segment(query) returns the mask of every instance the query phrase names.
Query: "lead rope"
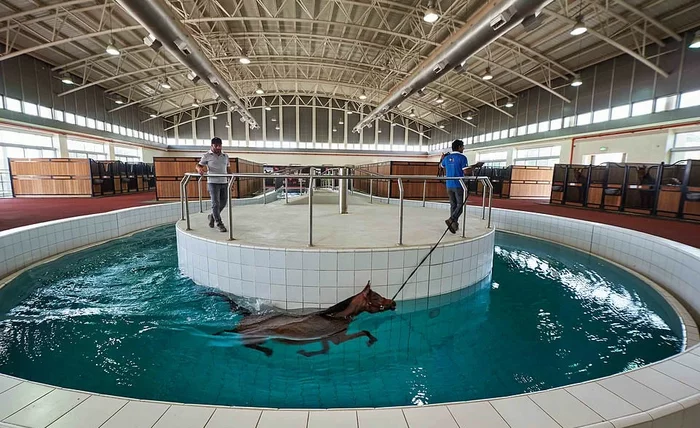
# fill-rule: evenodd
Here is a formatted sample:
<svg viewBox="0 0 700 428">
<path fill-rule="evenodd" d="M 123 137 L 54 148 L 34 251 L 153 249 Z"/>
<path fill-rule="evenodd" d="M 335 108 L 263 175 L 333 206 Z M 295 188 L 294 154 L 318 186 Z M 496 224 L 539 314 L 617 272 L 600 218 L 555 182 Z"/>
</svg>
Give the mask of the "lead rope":
<svg viewBox="0 0 700 428">
<path fill-rule="evenodd" d="M 428 258 L 437 247 L 445 236 L 449 230 L 448 226 L 440 238 L 435 244 L 432 248 L 424 257 L 421 261 L 414 269 L 398 290 L 392 298 L 391 300 L 395 300 L 395 299 L 418 269 Z M 465 203 L 466 203 L 466 199 L 461 202 L 460 208 L 464 207 Z M 466 225 L 462 225 L 463 228 Z M 467 196 L 468 199 L 468 195 Z"/>
</svg>

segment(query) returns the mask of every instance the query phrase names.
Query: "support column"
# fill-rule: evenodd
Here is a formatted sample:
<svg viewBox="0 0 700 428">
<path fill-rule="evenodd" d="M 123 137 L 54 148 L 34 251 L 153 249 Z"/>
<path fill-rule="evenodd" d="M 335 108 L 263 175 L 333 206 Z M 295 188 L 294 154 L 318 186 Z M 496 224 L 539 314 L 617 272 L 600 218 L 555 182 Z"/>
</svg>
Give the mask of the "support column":
<svg viewBox="0 0 700 428">
<path fill-rule="evenodd" d="M 115 160 L 115 152 L 113 143 L 109 142 L 110 143 L 105 143 L 107 144 L 108 152 L 108 159 L 111 160 Z"/>
<path fill-rule="evenodd" d="M 67 142 L 68 140 L 67 135 L 63 134 L 58 134 L 58 139 L 59 157 L 63 158 L 67 158 L 69 157 L 68 150 L 68 146 Z"/>
<path fill-rule="evenodd" d="M 344 123 L 343 128 L 343 134 L 344 132 L 343 141 L 343 149 L 347 149 L 348 139 L 348 126 L 349 128 L 347 109 L 344 109 L 343 112 Z"/>
<path fill-rule="evenodd" d="M 340 214 L 347 214 L 348 212 L 347 208 L 348 204 L 348 179 L 339 179 L 339 194 Z M 342 175 L 348 175 L 349 170 L 346 166 L 340 169 Z"/>
</svg>

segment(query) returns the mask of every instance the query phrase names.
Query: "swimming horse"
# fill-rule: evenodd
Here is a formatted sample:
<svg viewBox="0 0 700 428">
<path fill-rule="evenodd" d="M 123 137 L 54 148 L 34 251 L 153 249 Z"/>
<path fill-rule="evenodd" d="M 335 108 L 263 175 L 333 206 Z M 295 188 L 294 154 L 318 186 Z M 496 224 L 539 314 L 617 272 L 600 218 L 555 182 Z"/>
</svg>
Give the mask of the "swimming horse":
<svg viewBox="0 0 700 428">
<path fill-rule="evenodd" d="M 247 309 L 242 308 L 227 295 L 219 293 L 209 293 L 226 298 L 233 312 L 241 314 L 243 318 L 235 328 L 215 333 L 216 336 L 225 333 L 236 333 L 242 336 L 244 346 L 263 352 L 268 356 L 272 356 L 272 349 L 262 346 L 268 340 L 289 344 L 302 345 L 321 341 L 322 350 L 310 352 L 299 349 L 298 353 L 307 357 L 323 354 L 329 352 L 329 342 L 337 345 L 356 338 L 364 336 L 368 338 L 367 346 L 374 344 L 377 340 L 369 331 L 365 330 L 348 335 L 347 330 L 354 317 L 363 312 L 367 312 L 372 314 L 395 309 L 396 305 L 395 301 L 383 297 L 372 290 L 369 281 L 361 292 L 329 308 L 304 315 L 285 313 L 278 313 L 254 315 Z"/>
</svg>

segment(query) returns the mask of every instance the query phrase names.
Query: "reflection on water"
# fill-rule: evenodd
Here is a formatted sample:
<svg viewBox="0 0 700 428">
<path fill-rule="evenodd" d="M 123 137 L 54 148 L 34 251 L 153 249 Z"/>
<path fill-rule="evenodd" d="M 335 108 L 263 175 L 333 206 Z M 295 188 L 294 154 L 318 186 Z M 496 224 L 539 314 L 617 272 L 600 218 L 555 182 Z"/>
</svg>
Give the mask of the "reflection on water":
<svg viewBox="0 0 700 428">
<path fill-rule="evenodd" d="M 163 227 L 81 252 L 26 272 L 0 292 L 0 372 L 62 386 L 131 397 L 195 403 L 282 407 L 338 407 L 416 405 L 490 397 L 534 391 L 628 370 L 666 357 L 680 350 L 680 323 L 667 304 L 636 278 L 597 259 L 566 248 L 518 236 L 498 234 L 493 277 L 465 290 L 439 297 L 399 303 L 396 311 L 358 317 L 350 326 L 349 334 L 367 329 L 379 340 L 370 347 L 364 337 L 331 347 L 329 354 L 306 358 L 296 352 L 321 350 L 320 343 L 293 346 L 271 342 L 272 357 L 244 347 L 237 335 L 213 336 L 214 332 L 232 328 L 240 319 L 221 298 L 210 295 L 178 273 L 173 227 Z M 258 301 L 241 299 L 241 304 L 255 311 L 272 311 Z"/>
</svg>

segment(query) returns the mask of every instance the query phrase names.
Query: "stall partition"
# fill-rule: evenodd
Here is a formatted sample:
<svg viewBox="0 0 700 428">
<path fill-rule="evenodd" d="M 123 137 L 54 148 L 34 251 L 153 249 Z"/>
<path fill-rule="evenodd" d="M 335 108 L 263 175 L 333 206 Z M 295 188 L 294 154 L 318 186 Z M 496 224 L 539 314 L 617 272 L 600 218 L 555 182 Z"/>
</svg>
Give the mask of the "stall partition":
<svg viewBox="0 0 700 428">
<path fill-rule="evenodd" d="M 554 175 L 550 199 L 550 203 L 571 205 L 586 208 L 646 215 L 696 220 L 700 220 L 700 160 L 684 160 L 673 164 L 615 163 L 608 163 L 600 165 L 571 165 L 559 164 L 554 167 Z"/>
</svg>

